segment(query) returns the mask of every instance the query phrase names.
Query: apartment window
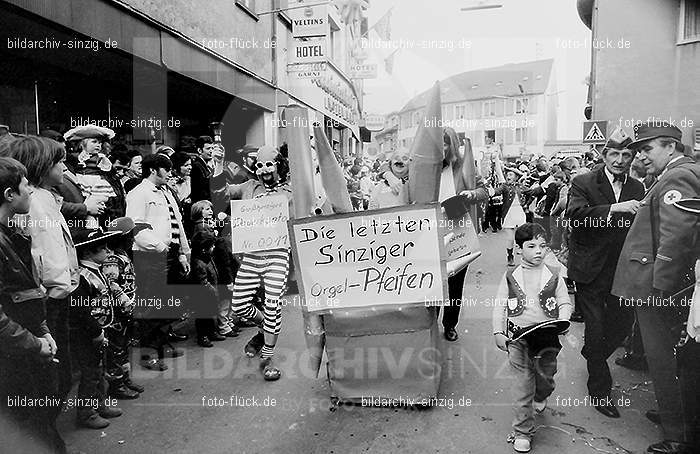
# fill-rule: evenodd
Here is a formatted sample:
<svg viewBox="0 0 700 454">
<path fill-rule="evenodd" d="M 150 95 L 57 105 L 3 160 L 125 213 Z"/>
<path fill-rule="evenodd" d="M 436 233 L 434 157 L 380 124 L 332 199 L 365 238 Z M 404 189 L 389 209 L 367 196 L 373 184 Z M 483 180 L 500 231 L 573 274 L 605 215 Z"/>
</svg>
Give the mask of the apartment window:
<svg viewBox="0 0 700 454">
<path fill-rule="evenodd" d="M 505 139 L 505 144 L 508 145 L 512 145 L 514 142 L 514 129 L 508 128 L 507 127 L 504 131 Z"/>
<path fill-rule="evenodd" d="M 516 98 L 514 104 L 514 113 L 517 114 L 523 114 L 527 113 L 528 107 L 528 99 L 526 98 Z"/>
<path fill-rule="evenodd" d="M 236 0 L 236 4 L 250 15 L 257 20 L 259 19 L 257 15 L 256 10 L 255 0 Z"/>
<path fill-rule="evenodd" d="M 681 2 L 679 26 L 679 43 L 683 43 L 700 41 L 700 0 L 682 0 Z"/>
<path fill-rule="evenodd" d="M 462 105 L 457 105 L 455 106 L 454 107 L 454 116 L 455 120 L 464 119 L 466 115 L 466 106 Z"/>
<path fill-rule="evenodd" d="M 483 104 L 483 117 L 491 117 L 496 116 L 496 102 L 495 100 L 493 101 L 485 101 Z"/>
<path fill-rule="evenodd" d="M 519 144 L 525 143 L 527 140 L 527 128 L 516 128 L 515 130 L 515 134 L 514 143 Z"/>
<path fill-rule="evenodd" d="M 480 107 L 479 103 L 469 103 L 465 105 L 465 118 L 470 119 L 472 119 L 479 118 L 478 113 Z"/>
</svg>

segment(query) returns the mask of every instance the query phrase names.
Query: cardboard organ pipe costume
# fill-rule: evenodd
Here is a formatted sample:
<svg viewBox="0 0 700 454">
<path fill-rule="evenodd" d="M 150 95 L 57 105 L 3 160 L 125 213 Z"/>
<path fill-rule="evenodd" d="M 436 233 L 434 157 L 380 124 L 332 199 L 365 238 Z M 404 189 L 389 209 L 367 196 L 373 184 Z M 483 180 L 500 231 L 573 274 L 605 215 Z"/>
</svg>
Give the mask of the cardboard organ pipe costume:
<svg viewBox="0 0 700 454">
<path fill-rule="evenodd" d="M 347 402 L 359 402 L 361 397 L 412 398 L 421 399 L 436 397 L 441 377 L 438 350 L 437 308 L 423 305 L 407 305 L 403 307 L 380 307 L 333 310 L 323 315 L 309 312 L 306 305 L 302 304 L 305 334 L 312 370 L 318 374 L 324 350 L 328 356 L 327 371 L 333 399 Z M 310 184 L 313 176 L 308 137 L 306 109 L 291 105 L 284 111 L 288 126 L 287 130 L 295 212 L 297 219 L 319 214 L 330 214 L 330 207 L 335 213 L 352 212 L 352 207 L 346 185 L 337 183 L 343 181 L 341 168 L 335 159 L 322 129 L 315 128 L 316 147 L 327 198 L 324 206 L 318 206 Z M 397 153 L 396 158 L 404 165 L 408 164 L 408 183 L 404 190 L 404 203 L 390 202 L 393 206 L 410 203 L 426 204 L 438 202 L 443 164 L 443 128 L 420 126 L 412 151 L 413 159 L 409 165 L 406 153 Z M 460 190 L 471 190 L 476 188 L 474 163 L 470 147 L 467 154 L 456 169 L 448 166 L 447 173 L 453 177 L 460 175 Z M 456 227 L 461 219 L 469 219 L 470 198 L 456 195 L 454 188 L 446 210 Z M 455 254 L 455 259 L 447 263 L 448 270 L 455 273 L 479 256 L 480 252 L 472 245 L 470 250 Z M 426 118 L 440 118 L 439 85 L 436 84 L 431 94 Z M 373 351 L 383 354 L 365 355 L 357 361 L 347 361 L 347 355 Z M 408 351 L 415 353 L 406 364 L 403 358 Z M 397 358 L 401 358 L 402 370 L 397 374 Z M 446 244 L 454 234 L 446 233 Z M 399 171 L 397 176 L 405 181 L 405 176 Z"/>
</svg>

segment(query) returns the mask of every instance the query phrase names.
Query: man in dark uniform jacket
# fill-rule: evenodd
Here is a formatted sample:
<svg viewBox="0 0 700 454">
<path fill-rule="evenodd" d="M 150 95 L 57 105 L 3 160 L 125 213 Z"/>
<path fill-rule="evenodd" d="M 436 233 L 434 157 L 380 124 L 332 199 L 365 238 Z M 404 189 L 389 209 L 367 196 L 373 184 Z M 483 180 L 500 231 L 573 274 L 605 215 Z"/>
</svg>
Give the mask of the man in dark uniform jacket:
<svg viewBox="0 0 700 454">
<path fill-rule="evenodd" d="M 585 344 L 581 352 L 587 361 L 588 377 L 588 392 L 596 409 L 605 416 L 617 418 L 620 414 L 609 398 L 613 380 L 606 360 L 620 345 L 631 329 L 634 317 L 632 309 L 619 304 L 619 300 L 610 294 L 619 256 L 626 236 L 644 193 L 644 185 L 628 175 L 634 152 L 625 148 L 632 140 L 621 130 L 620 143 L 610 139 L 603 150 L 604 166 L 597 170 L 577 176 L 573 179 L 566 212 L 572 228 L 569 244 L 569 278 L 575 281 L 577 286 L 576 303 L 583 316 L 585 324 Z"/>
<path fill-rule="evenodd" d="M 682 133 L 678 128 L 662 121 L 635 126 L 636 140 L 629 146 L 636 150 L 648 171 L 657 175 L 659 179 L 648 191 L 630 229 L 618 263 L 612 293 L 621 298 L 620 303 L 635 307 L 657 400 L 664 441 L 649 446 L 648 453 L 697 453 L 699 439 L 693 440 L 692 416 L 688 404 L 698 389 L 681 388 L 677 375 L 682 376 L 683 364 L 676 364 L 675 347 L 680 337 L 682 324 L 687 316 L 687 308 L 680 303 L 680 298 L 669 299 L 689 284 L 698 244 L 697 238 L 700 227 L 700 220 L 695 214 L 676 209 L 673 203 L 679 200 L 700 197 L 700 166 L 691 158 L 683 154 Z"/>
</svg>

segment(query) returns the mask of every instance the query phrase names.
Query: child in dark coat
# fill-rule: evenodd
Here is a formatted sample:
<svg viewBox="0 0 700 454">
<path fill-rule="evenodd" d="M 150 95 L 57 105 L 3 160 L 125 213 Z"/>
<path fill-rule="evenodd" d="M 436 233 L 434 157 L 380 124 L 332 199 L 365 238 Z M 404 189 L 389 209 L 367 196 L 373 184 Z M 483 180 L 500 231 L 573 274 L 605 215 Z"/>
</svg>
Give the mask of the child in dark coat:
<svg viewBox="0 0 700 454">
<path fill-rule="evenodd" d="M 218 274 L 212 256 L 216 240 L 214 234 L 207 230 L 200 230 L 194 233 L 192 240 L 191 276 L 194 286 L 192 293 L 192 302 L 195 308 L 196 319 L 195 324 L 198 344 L 203 347 L 208 348 L 213 346 L 212 342 L 226 339 L 219 334 L 216 325 L 216 316 L 218 311 L 219 297 L 217 286 L 218 282 Z"/>
</svg>

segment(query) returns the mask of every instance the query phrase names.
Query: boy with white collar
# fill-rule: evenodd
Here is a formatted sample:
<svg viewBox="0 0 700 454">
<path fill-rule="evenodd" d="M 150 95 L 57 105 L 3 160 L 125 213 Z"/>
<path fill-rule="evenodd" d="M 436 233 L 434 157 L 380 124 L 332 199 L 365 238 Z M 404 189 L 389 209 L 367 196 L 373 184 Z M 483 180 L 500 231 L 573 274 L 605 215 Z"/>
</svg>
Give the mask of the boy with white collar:
<svg viewBox="0 0 700 454">
<path fill-rule="evenodd" d="M 568 323 L 573 307 L 570 301 L 566 285 L 557 268 L 545 264 L 546 244 L 544 229 L 539 224 L 527 223 L 515 229 L 515 242 L 522 251 L 522 260 L 520 265 L 506 272 L 499 285 L 493 316 L 493 330 L 497 347 L 508 352 L 511 369 L 516 378 L 513 388 L 515 407 L 512 438 L 516 452 L 529 452 L 534 426 L 533 407 L 539 413 L 545 410 L 547 397 L 553 392 L 555 384 L 553 378 L 557 370 L 556 357 L 562 347 L 557 336 L 568 327 Z"/>
</svg>

